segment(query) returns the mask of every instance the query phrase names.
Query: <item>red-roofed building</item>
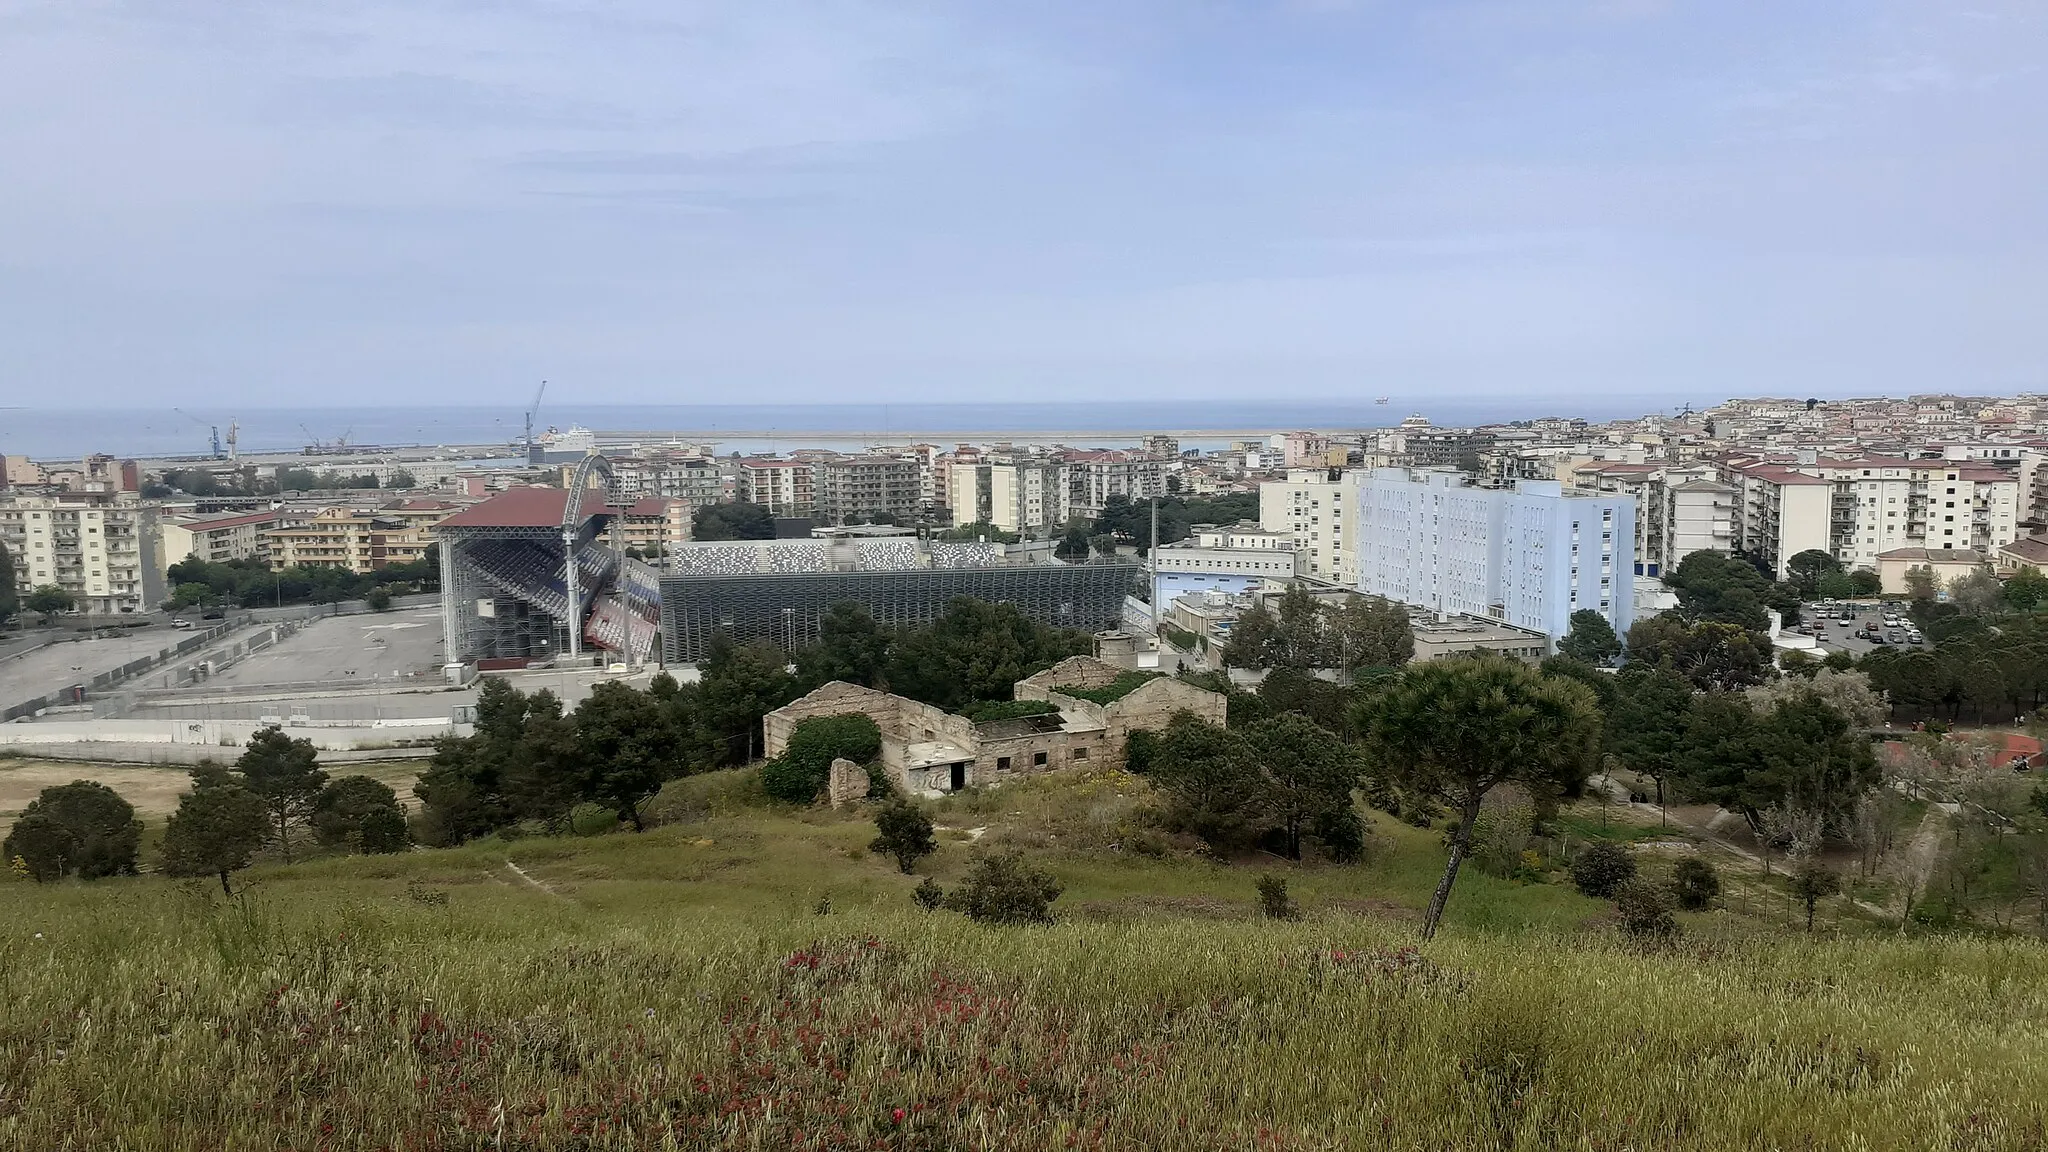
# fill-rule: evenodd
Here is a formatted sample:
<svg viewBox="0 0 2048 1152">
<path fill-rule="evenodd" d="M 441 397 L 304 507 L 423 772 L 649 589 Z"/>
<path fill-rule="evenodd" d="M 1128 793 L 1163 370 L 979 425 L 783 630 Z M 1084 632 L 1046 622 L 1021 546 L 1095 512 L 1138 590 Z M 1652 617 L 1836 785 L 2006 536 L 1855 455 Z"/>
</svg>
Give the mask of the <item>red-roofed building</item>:
<svg viewBox="0 0 2048 1152">
<path fill-rule="evenodd" d="M 440 520 L 438 526 L 456 528 L 560 528 L 567 494 L 564 489 L 551 487 L 514 487 Z M 601 491 L 591 490 L 584 495 L 584 517 L 603 514 L 605 510 L 604 495 Z"/>
</svg>

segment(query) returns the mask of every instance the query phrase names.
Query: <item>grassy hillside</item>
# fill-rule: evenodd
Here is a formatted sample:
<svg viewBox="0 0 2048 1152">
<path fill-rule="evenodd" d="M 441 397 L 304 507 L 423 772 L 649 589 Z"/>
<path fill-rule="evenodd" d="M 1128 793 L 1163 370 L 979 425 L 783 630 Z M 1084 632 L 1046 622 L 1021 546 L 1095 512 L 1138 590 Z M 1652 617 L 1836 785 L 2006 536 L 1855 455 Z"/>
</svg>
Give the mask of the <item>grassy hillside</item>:
<svg viewBox="0 0 2048 1152">
<path fill-rule="evenodd" d="M 1688 918 L 1685 944 L 1654 952 L 1633 949 L 1605 926 L 1605 907 L 1557 885 L 1519 885 L 1467 872 L 1442 937 L 1416 950 L 1411 922 L 1442 860 L 1435 835 L 1378 822 L 1373 857 L 1359 866 L 1287 870 L 1308 917 L 1282 924 L 1253 918 L 1252 867 L 1154 855 L 1126 820 L 1139 785 L 1104 775 L 962 797 L 939 807 L 946 845 L 928 870 L 949 883 L 987 846 L 1024 845 L 1067 884 L 1052 928 L 992 929 L 911 904 L 912 878 L 861 850 L 873 830 L 861 817 L 737 808 L 702 791 L 668 807 L 699 818 L 639 835 L 538 839 L 252 870 L 246 899 L 151 877 L 83 885 L 0 884 L 0 1148 L 34 1149 L 1258 1148 L 1993 1149 L 2040 1147 L 2048 1117 L 2048 952 L 2032 942 L 1800 936 L 1726 910 Z"/>
</svg>

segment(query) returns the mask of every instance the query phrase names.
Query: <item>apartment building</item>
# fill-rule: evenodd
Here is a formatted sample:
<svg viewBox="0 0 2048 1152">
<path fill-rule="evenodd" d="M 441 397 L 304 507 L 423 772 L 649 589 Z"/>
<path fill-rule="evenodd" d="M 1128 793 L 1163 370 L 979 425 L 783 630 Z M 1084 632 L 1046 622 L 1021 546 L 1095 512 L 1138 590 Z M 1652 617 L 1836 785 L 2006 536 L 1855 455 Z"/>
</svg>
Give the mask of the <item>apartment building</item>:
<svg viewBox="0 0 2048 1152">
<path fill-rule="evenodd" d="M 342 569 L 359 574 L 423 559 L 433 542 L 431 528 L 455 510 L 453 505 L 430 509 L 406 509 L 396 505 L 372 510 L 328 507 L 307 518 L 286 517 L 283 525 L 266 533 L 272 569 L 294 567 Z"/>
<path fill-rule="evenodd" d="M 1621 634 L 1633 623 L 1634 499 L 1623 495 L 1570 493 L 1557 481 L 1521 481 L 1512 489 L 1478 488 L 1459 472 L 1378 469 L 1360 483 L 1357 502 L 1359 590 L 1442 614 L 1474 616 L 1540 632 L 1556 640 L 1569 631 L 1571 613 L 1584 609 L 1598 611 Z"/>
<path fill-rule="evenodd" d="M 1028 459 L 956 465 L 950 471 L 951 517 L 955 525 L 984 522 L 1000 530 L 1034 538 L 1045 538 L 1063 531 L 1071 513 L 1070 488 L 1066 465 L 1060 461 Z"/>
<path fill-rule="evenodd" d="M 763 506 L 775 517 L 809 517 L 816 512 L 816 493 L 814 472 L 809 461 L 757 458 L 738 461 L 737 489 L 738 499 Z"/>
<path fill-rule="evenodd" d="M 210 563 L 222 563 L 233 560 L 257 560 L 267 563 L 269 556 L 269 532 L 279 525 L 279 514 L 275 509 L 255 512 L 208 515 L 160 515 L 160 560 L 168 583 L 168 568 L 190 558 Z"/>
<path fill-rule="evenodd" d="M 1734 486 L 1707 479 L 1690 479 L 1665 488 L 1662 503 L 1664 523 L 1659 571 L 1646 573 L 1656 575 L 1673 570 L 1686 556 L 1698 551 L 1731 552 L 1742 493 Z"/>
<path fill-rule="evenodd" d="M 906 522 L 917 518 L 921 504 L 921 472 L 917 460 L 883 455 L 820 458 L 814 462 L 815 519 L 826 524 L 845 524 L 885 514 Z"/>
<path fill-rule="evenodd" d="M 1069 486 L 1069 505 L 1072 513 L 1092 518 L 1100 515 L 1112 496 L 1123 496 L 1133 503 L 1165 495 L 1166 461 L 1145 453 L 1123 450 L 1068 451 L 1064 456 Z"/>
<path fill-rule="evenodd" d="M 70 593 L 81 608 L 100 614 L 134 613 L 151 609 L 165 598 L 157 508 L 142 502 L 133 490 L 0 493 L 0 538 L 13 560 L 17 588 L 24 595 L 38 586 L 55 585 Z"/>
<path fill-rule="evenodd" d="M 1286 479 L 1260 483 L 1260 526 L 1270 532 L 1287 534 L 1304 558 L 1304 575 L 1350 587 L 1358 582 L 1358 558 L 1357 475 L 1320 469 L 1291 471 Z"/>
<path fill-rule="evenodd" d="M 1600 460 L 1577 464 L 1569 471 L 1572 485 L 1582 490 L 1634 499 L 1637 511 L 1634 574 L 1657 577 L 1675 567 L 1690 552 L 1700 550 L 1702 536 L 1695 530 L 1683 541 L 1674 539 L 1673 519 L 1678 510 L 1673 499 L 1673 490 L 1697 481 L 1711 482 L 1717 472 L 1711 464 L 1678 465 Z M 1703 490 L 1693 489 L 1683 499 L 1687 514 L 1697 519 L 1703 511 L 1711 515 L 1713 502 Z M 1727 552 L 1734 537 L 1731 531 L 1715 545 L 1704 545 Z M 1712 539 L 1710 526 L 1706 538 Z"/>
<path fill-rule="evenodd" d="M 1738 490 L 1738 500 L 1732 535 L 1733 547 L 1761 560 L 1780 580 L 1786 577 L 1790 558 L 1809 549 L 1830 550 L 1834 484 L 1829 480 L 1779 464 L 1745 460 L 1723 464 L 1720 480 Z"/>
<path fill-rule="evenodd" d="M 1809 452 L 1806 459 L 1784 463 L 1737 456 L 1721 462 L 1722 478 L 1742 491 L 1742 514 L 1737 524 L 1736 545 L 1766 560 L 1782 578 L 1790 557 L 1811 548 L 1829 552 L 1847 568 L 1877 570 L 1880 555 L 1904 549 L 1969 550 L 1987 554 L 2020 537 L 2031 504 L 2018 471 L 1974 460 L 1917 459 L 1883 456 L 1828 458 Z"/>
<path fill-rule="evenodd" d="M 654 556 L 663 555 L 675 546 L 690 540 L 695 505 L 685 500 L 646 495 L 624 509 L 618 519 L 619 542 L 621 547 L 637 550 L 643 555 Z"/>
<path fill-rule="evenodd" d="M 612 459 L 613 488 L 620 497 L 633 499 L 652 498 L 682 501 L 691 507 L 720 502 L 722 481 L 717 461 L 706 456 L 662 453 L 651 453 Z"/>
</svg>

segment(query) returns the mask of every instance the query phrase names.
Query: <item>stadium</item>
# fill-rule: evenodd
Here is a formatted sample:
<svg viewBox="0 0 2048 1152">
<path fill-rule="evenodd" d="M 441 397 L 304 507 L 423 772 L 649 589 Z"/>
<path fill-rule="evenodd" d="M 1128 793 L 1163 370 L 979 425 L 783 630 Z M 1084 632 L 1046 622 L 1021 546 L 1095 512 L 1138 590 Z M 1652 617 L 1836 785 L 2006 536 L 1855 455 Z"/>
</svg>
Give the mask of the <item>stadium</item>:
<svg viewBox="0 0 2048 1152">
<path fill-rule="evenodd" d="M 447 661 L 493 669 L 602 651 L 616 661 L 642 663 L 659 653 L 666 663 L 695 663 L 720 632 L 742 643 L 766 641 L 790 651 L 817 638 L 820 619 L 833 604 L 849 601 L 863 605 L 885 626 L 926 624 L 958 595 L 1014 604 L 1032 619 L 1053 626 L 1094 631 L 1118 627 L 1126 595 L 1138 585 L 1135 563 L 1014 562 L 999 545 L 902 537 L 703 542 L 673 548 L 664 571 L 621 554 L 606 538 L 618 511 L 591 482 L 609 478 L 609 465 L 594 455 L 579 468 L 570 488 L 512 488 L 437 525 L 443 582 L 443 628 Z"/>
</svg>

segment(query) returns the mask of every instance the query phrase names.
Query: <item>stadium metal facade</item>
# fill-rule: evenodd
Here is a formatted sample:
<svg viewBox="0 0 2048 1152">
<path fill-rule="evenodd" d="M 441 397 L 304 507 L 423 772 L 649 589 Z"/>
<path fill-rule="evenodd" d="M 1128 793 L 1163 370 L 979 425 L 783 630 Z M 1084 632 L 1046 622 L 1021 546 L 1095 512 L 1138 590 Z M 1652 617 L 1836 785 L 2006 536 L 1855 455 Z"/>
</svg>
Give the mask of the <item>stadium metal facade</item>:
<svg viewBox="0 0 2048 1152">
<path fill-rule="evenodd" d="M 663 655 L 668 662 L 695 662 L 703 657 L 713 637 L 722 631 L 739 643 L 766 642 L 789 651 L 816 640 L 821 619 L 832 606 L 845 601 L 862 605 L 884 626 L 922 625 L 933 621 L 955 596 L 1015 604 L 1027 617 L 1049 626 L 1096 631 L 1120 626 L 1125 597 L 1139 580 L 1140 566 L 1129 562 L 985 567 L 683 575 L 664 575 L 661 581 Z"/>
</svg>

